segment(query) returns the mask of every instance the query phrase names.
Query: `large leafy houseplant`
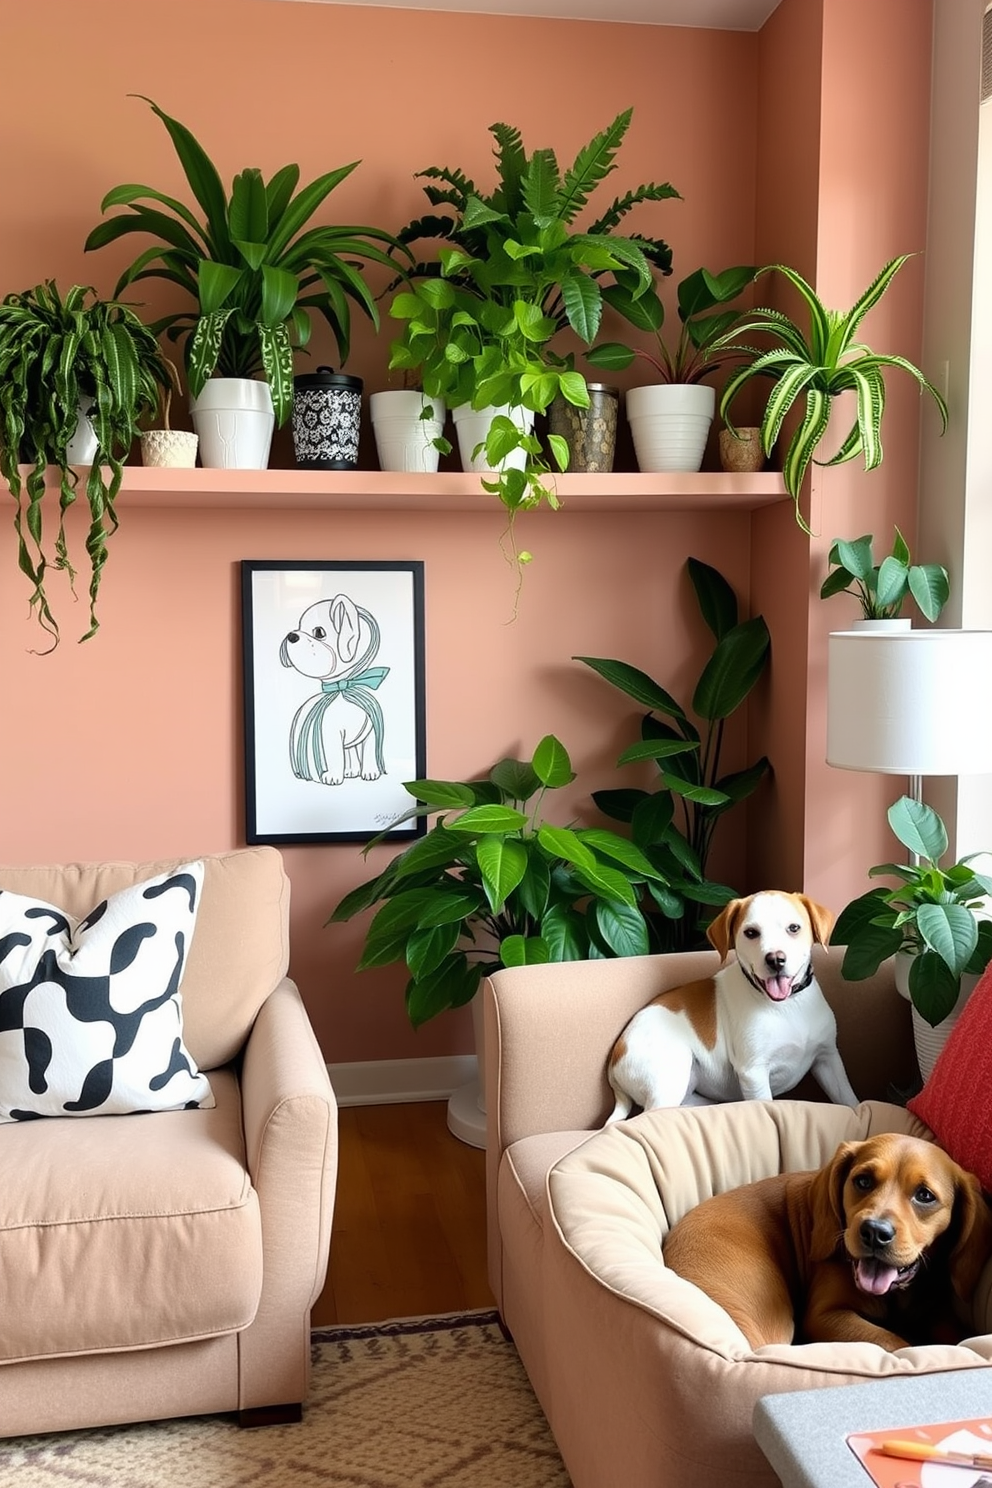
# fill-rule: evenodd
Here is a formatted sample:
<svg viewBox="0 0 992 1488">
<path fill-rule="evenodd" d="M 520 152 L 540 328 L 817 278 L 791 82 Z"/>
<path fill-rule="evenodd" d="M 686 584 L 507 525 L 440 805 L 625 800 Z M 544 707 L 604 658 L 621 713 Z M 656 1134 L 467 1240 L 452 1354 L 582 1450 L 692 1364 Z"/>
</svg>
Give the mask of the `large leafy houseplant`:
<svg viewBox="0 0 992 1488">
<path fill-rule="evenodd" d="M 739 297 L 754 278 L 755 266 L 736 266 L 714 274 L 704 268 L 698 269 L 679 283 L 677 290 L 678 336 L 670 345 L 663 335 L 664 307 L 656 295 L 629 301 L 625 315 L 639 329 L 652 333 L 655 339 L 656 351 L 614 342 L 602 342 L 586 354 L 586 360 L 597 367 L 608 370 L 626 370 L 637 357 L 647 361 L 661 383 L 695 384 L 717 370 L 726 362 L 740 356 L 723 339 L 740 318 L 741 311 L 720 309 Z"/>
<path fill-rule="evenodd" d="M 632 839 L 658 872 L 645 882 L 654 950 L 685 950 L 703 944 L 703 923 L 709 910 L 731 901 L 737 891 L 707 878 L 707 863 L 715 831 L 723 814 L 752 794 L 770 768 L 766 756 L 742 770 L 725 773 L 721 759 L 725 723 L 752 691 L 767 663 L 770 641 L 763 617 L 739 621 L 736 594 L 717 569 L 690 557 L 687 566 L 700 609 L 716 643 L 695 685 L 690 710 L 704 724 L 701 730 L 670 692 L 639 669 L 617 660 L 584 656 L 576 657 L 649 711 L 642 720 L 640 741 L 628 747 L 617 760 L 619 766 L 656 761 L 661 782 L 653 791 L 631 788 L 594 792 L 593 800 L 607 817 L 630 824 Z"/>
<path fill-rule="evenodd" d="M 906 598 L 911 595 L 924 617 L 932 623 L 936 621 L 949 596 L 949 578 L 946 569 L 936 564 L 912 564 L 910 550 L 897 526 L 892 551 L 878 563 L 874 560 L 872 535 L 867 534 L 850 541 L 839 539 L 832 544 L 828 561 L 831 567 L 820 589 L 820 597 L 826 599 L 838 593 L 850 594 L 858 600 L 864 620 L 886 620 L 899 618 Z"/>
<path fill-rule="evenodd" d="M 405 246 L 431 239 L 441 242 L 435 260 L 417 262 L 411 272 L 411 284 L 394 297 L 389 312 L 403 327 L 392 347 L 391 368 L 419 372 L 426 395 L 443 398 L 449 406 L 506 407 L 543 414 L 559 394 L 576 407 L 588 407 L 587 386 L 570 353 L 561 354 L 551 343 L 568 327 L 586 346 L 596 339 L 605 303 L 629 317 L 645 300 L 657 300 L 653 271 L 671 272 L 671 251 L 662 240 L 615 231 L 636 204 L 679 196 L 671 185 L 644 184 L 618 198 L 594 221 L 581 229 L 575 225 L 596 187 L 615 169 L 615 157 L 632 119 L 629 108 L 589 142 L 563 171 L 550 147 L 527 154 L 519 131 L 503 123 L 493 124 L 497 185 L 487 193 L 458 169 L 433 167 L 419 173 L 431 183 L 423 188 L 433 207 L 449 206 L 451 213 L 421 217 L 399 232 Z M 510 513 L 542 503 L 559 504 L 545 478 L 554 469 L 567 469 L 566 440 L 549 435 L 551 465 L 536 434 L 522 432 L 510 416 L 495 417 L 485 442 L 488 464 L 497 468 L 513 450 L 524 450 L 524 468 L 505 470 L 484 485 L 498 496 Z"/>
<path fill-rule="evenodd" d="M 807 332 L 777 309 L 757 308 L 722 339 L 721 346 L 748 357 L 747 363 L 729 377 L 720 401 L 720 414 L 732 430 L 730 411 L 739 393 L 755 376 L 774 380 L 761 422 L 761 438 L 766 458 L 771 455 L 786 416 L 802 399 L 802 416 L 790 440 L 783 462 L 784 483 L 796 504 L 797 518 L 804 527 L 798 505 L 803 478 L 827 430 L 834 398 L 849 391 L 856 395 L 856 418 L 836 453 L 823 464 L 838 465 L 862 455 L 866 471 L 882 463 L 881 427 L 885 404 L 885 373 L 892 367 L 908 372 L 934 400 L 945 430 L 948 410 L 942 396 L 918 368 L 902 356 L 875 352 L 854 338 L 866 314 L 878 303 L 909 255 L 901 255 L 888 262 L 848 312 L 826 308 L 812 286 L 796 271 L 782 264 L 766 265 L 757 274 L 779 273 L 797 290 L 809 315 Z M 767 334 L 773 345 L 761 350 L 739 339 L 755 332 Z"/>
<path fill-rule="evenodd" d="M 473 998 L 482 976 L 501 966 L 641 954 L 649 950 L 648 930 L 638 904 L 642 884 L 660 877 L 646 856 L 633 843 L 605 828 L 551 825 L 543 816 L 546 792 L 568 785 L 574 778 L 568 754 L 555 735 L 540 741 L 530 761 L 503 759 L 483 779 L 464 782 L 420 780 L 405 785 L 416 802 L 408 816 L 438 816 L 433 828 L 389 862 L 384 871 L 342 898 L 327 923 L 345 921 L 377 904 L 381 906 L 369 924 L 358 970 L 404 961 L 410 974 L 406 989 L 406 1009 L 414 1027 Z"/>
<path fill-rule="evenodd" d="M 77 499 L 81 477 L 70 464 L 69 451 L 82 412 L 88 415 L 96 440 L 96 451 L 83 485 L 90 518 L 86 544 L 89 566 L 89 625 L 81 640 L 91 638 L 98 628 L 96 601 L 107 553 L 107 540 L 118 525 L 115 504 L 123 473 L 123 462 L 138 432 L 139 420 L 157 409 L 160 389 L 169 389 L 172 370 L 153 333 L 129 304 L 99 298 L 91 287 L 76 285 L 63 294 L 52 280 L 23 292 L 7 294 L 0 305 L 0 470 L 16 503 L 14 521 L 18 547 L 18 565 L 31 586 L 30 606 L 55 649 L 61 635 L 47 592 L 48 569 L 63 570 L 73 582 L 76 573 L 68 550 L 65 527 L 66 511 Z M 59 515 L 54 540 L 47 545 L 43 520 L 47 465 L 58 475 Z"/>
<path fill-rule="evenodd" d="M 848 904 L 837 918 L 830 943 L 846 947 L 841 971 L 848 980 L 862 980 L 875 974 L 884 960 L 902 951 L 911 958 L 908 980 L 910 999 L 922 1018 L 933 1027 L 950 1014 L 959 996 L 962 973 L 981 973 L 992 959 L 992 923 L 983 912 L 992 893 L 992 879 L 972 869 L 973 854 L 944 869 L 939 865 L 948 848 L 947 832 L 938 813 L 920 801 L 904 795 L 889 808 L 888 819 L 892 832 L 915 859 L 910 864 L 886 863 L 870 868 L 869 877 L 897 879 L 897 887 L 878 886 Z"/>
<path fill-rule="evenodd" d="M 140 280 L 158 277 L 178 286 L 195 300 L 195 308 L 168 314 L 153 324 L 154 332 L 184 341 L 189 388 L 195 398 L 214 371 L 225 377 L 253 378 L 261 372 L 270 387 L 277 424 L 283 425 L 292 407 L 294 347 L 305 348 L 311 336 L 311 312 L 321 315 L 332 330 L 342 364 L 349 355 L 353 303 L 379 328 L 377 302 L 362 274 L 362 262 L 397 267 L 385 249 L 402 250 L 393 235 L 377 227 L 314 225 L 315 215 L 332 191 L 356 169 L 357 161 L 324 174 L 299 190 L 300 166 L 287 164 L 266 182 L 258 168 L 246 168 L 234 176 L 229 197 L 216 167 L 188 128 L 145 99 L 166 127 L 202 218 L 183 202 L 142 184 L 123 184 L 106 193 L 100 209 L 127 208 L 97 225 L 86 239 L 86 250 L 97 249 L 133 233 L 157 239 L 121 274 L 115 293 Z"/>
</svg>

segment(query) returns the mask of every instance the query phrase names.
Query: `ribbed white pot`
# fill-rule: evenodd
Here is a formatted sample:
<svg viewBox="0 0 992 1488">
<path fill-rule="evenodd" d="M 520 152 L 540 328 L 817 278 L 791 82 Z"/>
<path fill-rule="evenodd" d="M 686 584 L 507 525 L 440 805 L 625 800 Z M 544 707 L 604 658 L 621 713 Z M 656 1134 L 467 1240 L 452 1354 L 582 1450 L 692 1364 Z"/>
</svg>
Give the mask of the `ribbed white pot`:
<svg viewBox="0 0 992 1488">
<path fill-rule="evenodd" d="M 274 423 L 274 415 L 269 384 L 255 379 L 235 378 L 210 378 L 199 395 L 191 401 L 191 411 L 195 430 L 198 437 L 201 465 L 208 468 L 267 469 Z"/>
<path fill-rule="evenodd" d="M 533 425 L 534 415 L 531 410 L 506 406 L 496 406 L 475 410 L 468 403 L 453 407 L 452 415 L 455 425 L 461 462 L 463 470 L 481 473 L 500 473 L 509 469 L 523 469 L 527 456 L 523 450 L 512 451 L 494 472 L 487 463 L 484 449 L 480 449 L 477 456 L 473 453 L 486 439 L 492 420 L 499 415 L 509 416 L 524 433 L 529 433 Z"/>
<path fill-rule="evenodd" d="M 915 1006 L 911 1007 L 912 1022 L 917 1059 L 922 1079 L 926 1082 L 958 1018 L 980 978 L 978 974 L 963 973 L 960 980 L 960 992 L 956 1003 L 950 1014 L 934 1027 L 920 1015 Z M 908 952 L 898 952 L 894 959 L 894 975 L 897 989 L 903 997 L 910 1001 L 909 983 L 908 979 L 913 958 Z"/>
<path fill-rule="evenodd" d="M 699 384 L 655 384 L 630 389 L 625 396 L 625 407 L 639 469 L 643 472 L 679 471 L 691 472 L 700 470 L 710 428 L 715 412 L 715 389 Z"/>
<path fill-rule="evenodd" d="M 427 398 L 421 391 L 394 389 L 371 394 L 368 401 L 380 468 L 384 471 L 431 473 L 438 470 L 439 452 L 432 442 L 442 435 L 445 417 L 444 400 Z M 422 416 L 426 407 L 429 411 L 426 418 Z"/>
</svg>

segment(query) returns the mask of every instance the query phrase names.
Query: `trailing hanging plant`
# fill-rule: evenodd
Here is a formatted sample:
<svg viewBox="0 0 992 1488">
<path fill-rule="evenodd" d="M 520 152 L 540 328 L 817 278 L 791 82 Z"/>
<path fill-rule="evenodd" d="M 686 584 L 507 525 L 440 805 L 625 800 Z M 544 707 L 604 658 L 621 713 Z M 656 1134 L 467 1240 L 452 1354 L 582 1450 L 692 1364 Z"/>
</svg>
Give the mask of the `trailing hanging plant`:
<svg viewBox="0 0 992 1488">
<path fill-rule="evenodd" d="M 139 421 L 158 407 L 159 389 L 169 389 L 172 373 L 153 332 L 127 303 L 99 299 L 91 287 L 72 286 L 63 297 L 53 280 L 5 297 L 0 305 L 0 470 L 14 498 L 19 567 L 31 585 L 30 605 L 55 648 L 60 631 L 45 588 L 48 568 L 66 571 L 71 583 L 76 576 L 66 543 L 65 513 L 77 498 L 79 477 L 69 463 L 67 448 L 77 429 L 81 404 L 88 412 L 98 446 L 83 486 L 91 520 L 85 544 L 90 565 L 88 640 L 98 628 L 96 604 L 109 537 L 118 525 L 115 504 L 123 473 L 122 464 L 138 431 Z M 42 520 L 48 465 L 57 470 L 59 482 L 59 521 L 53 543 L 46 547 Z M 30 466 L 23 478 L 18 465 Z"/>
<path fill-rule="evenodd" d="M 736 890 L 707 879 L 707 863 L 715 831 L 723 814 L 752 794 L 770 768 L 766 756 L 741 771 L 723 773 L 721 757 L 725 722 L 744 702 L 766 667 L 771 642 L 762 616 L 739 622 L 737 599 L 730 585 L 716 569 L 691 557 L 687 566 L 701 613 L 717 642 L 693 690 L 691 712 L 705 724 L 702 733 L 673 696 L 641 670 L 621 661 L 584 656 L 576 657 L 630 697 L 650 709 L 641 722 L 641 741 L 625 749 L 617 765 L 656 760 L 662 782 L 655 790 L 629 789 L 599 791 L 592 798 L 607 817 L 630 824 L 633 840 L 660 875 L 644 881 L 655 950 L 690 950 L 704 943 L 705 910 L 720 907 L 738 895 Z"/>
<path fill-rule="evenodd" d="M 597 335 L 605 302 L 630 318 L 649 300 L 657 301 L 653 272 L 671 273 L 671 251 L 662 240 L 615 232 L 626 215 L 639 203 L 679 197 L 672 185 L 644 184 L 618 198 L 588 228 L 574 229 L 595 188 L 615 169 L 615 157 L 630 124 L 633 110 L 627 109 L 580 151 L 572 165 L 562 171 L 552 148 L 540 148 L 527 155 L 519 131 L 503 123 L 491 125 L 498 183 L 486 194 L 459 169 L 432 167 L 419 174 L 433 184 L 423 188 L 432 206 L 453 208 L 452 215 L 419 217 L 398 234 L 405 246 L 432 238 L 441 242 L 436 261 L 418 262 L 410 272 L 411 283 L 393 299 L 389 313 L 404 326 L 392 349 L 391 368 L 421 372 L 424 393 L 444 399 L 448 406 L 504 407 L 543 414 L 559 394 L 576 407 L 589 406 L 585 379 L 574 368 L 572 357 L 559 355 L 550 344 L 567 326 L 588 346 Z M 495 468 L 516 449 L 525 451 L 525 465 L 482 482 L 511 512 L 558 501 L 545 476 L 568 467 L 567 441 L 549 435 L 550 463 L 536 435 L 521 432 L 509 416 L 495 418 L 485 444 L 488 463 Z"/>
<path fill-rule="evenodd" d="M 350 351 L 350 303 L 354 303 L 379 328 L 376 302 L 362 275 L 361 262 L 397 267 L 385 249 L 407 253 L 391 234 L 377 227 L 313 225 L 313 217 L 333 190 L 357 168 L 357 161 L 325 174 L 299 190 L 300 166 L 286 165 L 266 182 L 258 168 L 246 168 L 234 177 L 229 198 L 215 166 L 188 128 L 145 99 L 168 131 L 203 220 L 184 203 L 145 185 L 123 184 L 106 193 L 100 209 L 128 208 L 97 225 L 86 239 L 85 250 L 96 249 L 132 233 L 159 240 L 142 252 L 120 277 L 115 293 L 144 278 L 162 278 L 180 287 L 195 300 L 197 308 L 169 314 L 154 323 L 154 331 L 184 342 L 190 392 L 197 397 L 210 375 L 250 378 L 262 372 L 270 387 L 277 424 L 283 425 L 293 405 L 293 347 L 305 348 L 311 336 L 311 311 L 320 314 L 331 328 L 342 365 Z"/>
<path fill-rule="evenodd" d="M 649 950 L 648 930 L 637 900 L 643 883 L 661 878 L 646 856 L 631 842 L 605 828 L 554 826 L 542 817 L 546 792 L 568 785 L 575 778 L 566 749 L 554 735 L 540 741 L 530 761 L 503 759 L 483 779 L 464 782 L 421 780 L 405 784 L 416 803 L 405 817 L 438 815 L 432 830 L 393 859 L 383 872 L 342 898 L 327 923 L 345 922 L 360 912 L 381 904 L 368 928 L 358 970 L 404 961 L 410 973 L 405 1006 L 414 1026 L 472 999 L 483 975 L 504 966 L 642 954 Z"/>
<path fill-rule="evenodd" d="M 718 345 L 749 357 L 749 361 L 729 378 L 721 398 L 720 413 L 729 428 L 734 429 L 728 414 L 738 394 L 755 376 L 774 379 L 760 426 L 765 457 L 770 457 L 786 417 L 801 398 L 804 404 L 802 419 L 792 436 L 783 463 L 784 483 L 796 504 L 797 519 L 806 531 L 798 506 L 803 477 L 827 430 L 834 398 L 847 391 L 856 394 L 857 416 L 836 454 L 822 464 L 835 465 L 863 456 L 866 471 L 882 463 L 881 426 L 885 403 L 885 372 L 894 367 L 908 372 L 933 399 L 940 415 L 943 433 L 948 421 L 945 400 L 917 367 L 902 356 L 877 353 L 854 338 L 864 316 L 877 304 L 910 254 L 891 259 L 847 313 L 827 309 L 809 283 L 793 269 L 779 263 L 760 269 L 757 275 L 780 273 L 799 293 L 808 312 L 808 333 L 777 309 L 755 308 Z M 766 351 L 739 341 L 754 332 L 767 333 L 774 345 Z"/>
<path fill-rule="evenodd" d="M 836 540 L 831 547 L 828 560 L 831 570 L 821 586 L 820 597 L 826 599 L 838 593 L 853 595 L 859 603 L 863 619 L 898 619 L 907 596 L 911 595 L 925 618 L 932 623 L 936 621 L 949 596 L 949 578 L 946 569 L 936 564 L 913 565 L 910 550 L 897 526 L 892 552 L 879 563 L 874 562 L 872 535 L 866 534 L 852 541 Z"/>
</svg>

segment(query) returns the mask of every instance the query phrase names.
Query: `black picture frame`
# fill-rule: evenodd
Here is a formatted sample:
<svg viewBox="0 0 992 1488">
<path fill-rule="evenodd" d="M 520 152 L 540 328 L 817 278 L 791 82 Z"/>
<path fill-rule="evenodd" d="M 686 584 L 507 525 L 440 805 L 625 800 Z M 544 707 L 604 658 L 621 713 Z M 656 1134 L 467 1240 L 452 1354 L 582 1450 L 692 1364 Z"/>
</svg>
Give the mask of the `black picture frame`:
<svg viewBox="0 0 992 1488">
<path fill-rule="evenodd" d="M 425 831 L 423 817 L 399 821 L 415 804 L 402 782 L 426 776 L 426 714 L 424 667 L 424 565 L 422 561 L 245 560 L 241 560 L 246 841 L 251 844 L 365 842 L 382 835 L 392 840 L 413 839 Z"/>
</svg>

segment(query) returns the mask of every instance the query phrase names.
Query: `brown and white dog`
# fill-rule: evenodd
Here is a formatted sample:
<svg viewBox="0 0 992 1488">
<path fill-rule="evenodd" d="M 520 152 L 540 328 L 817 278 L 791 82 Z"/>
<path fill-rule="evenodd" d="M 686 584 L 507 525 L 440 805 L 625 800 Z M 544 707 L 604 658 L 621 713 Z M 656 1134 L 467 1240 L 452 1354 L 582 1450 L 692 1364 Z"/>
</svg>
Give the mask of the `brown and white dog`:
<svg viewBox="0 0 992 1488">
<path fill-rule="evenodd" d="M 843 1143 L 823 1169 L 774 1176 L 704 1200 L 674 1225 L 662 1248 L 666 1266 L 707 1293 L 732 1317 L 753 1347 L 794 1342 L 870 1342 L 890 1351 L 917 1344 L 958 1342 L 975 1331 L 965 1310 L 992 1249 L 992 1217 L 978 1181 L 932 1142 L 899 1134 L 881 1134 L 865 1140 Z"/>
<path fill-rule="evenodd" d="M 636 1104 L 646 1110 L 696 1102 L 770 1098 L 789 1090 L 811 1069 L 830 1101 L 851 1106 L 858 1104 L 836 1046 L 836 1021 L 815 979 L 811 959 L 813 943 L 827 943 L 834 916 L 806 896 L 771 889 L 729 903 L 708 929 L 708 937 L 725 962 L 732 945 L 737 957 L 709 978 L 664 992 L 636 1014 L 619 1036 L 609 1060 L 608 1077 L 617 1102 L 606 1124 L 625 1118 Z"/>
</svg>

